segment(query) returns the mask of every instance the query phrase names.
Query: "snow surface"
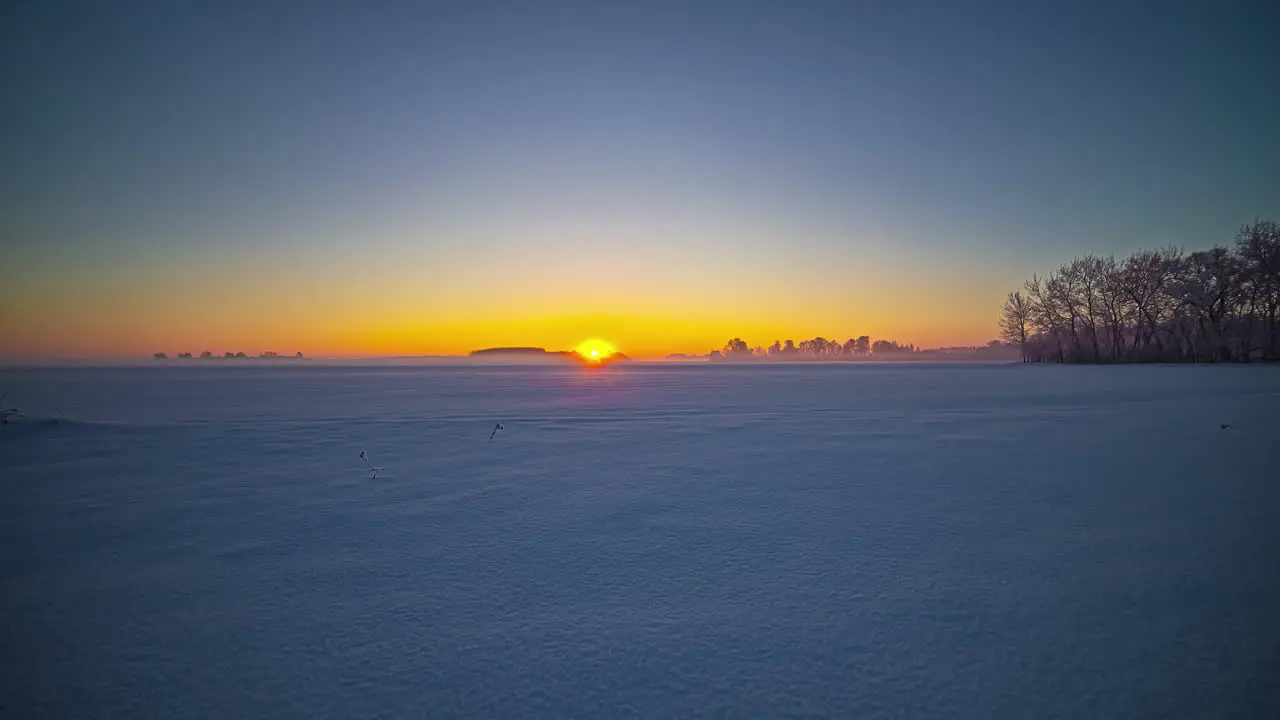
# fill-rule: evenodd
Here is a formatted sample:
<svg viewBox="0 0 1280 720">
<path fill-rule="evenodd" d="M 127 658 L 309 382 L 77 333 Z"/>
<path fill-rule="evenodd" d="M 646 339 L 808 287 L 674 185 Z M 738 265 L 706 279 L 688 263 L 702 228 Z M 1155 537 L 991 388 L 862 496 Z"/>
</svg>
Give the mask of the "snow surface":
<svg viewBox="0 0 1280 720">
<path fill-rule="evenodd" d="M 630 366 L 592 372 L 564 368 L 174 367 L 0 371 L 0 389 L 32 418 L 0 429 L 2 596 L 0 717 L 976 717 L 1280 717 L 1280 367 L 1055 367 L 849 364 L 827 366 Z M 386 470 L 372 481 L 359 450 Z"/>
</svg>

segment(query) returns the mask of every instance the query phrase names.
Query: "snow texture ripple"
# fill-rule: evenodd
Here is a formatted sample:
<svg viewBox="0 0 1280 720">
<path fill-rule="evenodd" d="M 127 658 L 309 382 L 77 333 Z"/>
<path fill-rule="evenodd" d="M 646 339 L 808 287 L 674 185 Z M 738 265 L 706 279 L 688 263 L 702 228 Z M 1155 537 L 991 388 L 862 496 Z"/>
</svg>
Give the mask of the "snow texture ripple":
<svg viewBox="0 0 1280 720">
<path fill-rule="evenodd" d="M 1280 717 L 1280 454 L 1280 367 L 1040 367 L 914 364 L 762 367 L 634 366 L 593 373 L 557 368 L 180 368 L 3 370 L 0 383 L 29 418 L 0 429 L 2 617 L 0 717 L 332 717 L 812 717 L 1133 718 Z M 386 468 L 372 481 L 360 449 Z"/>
</svg>

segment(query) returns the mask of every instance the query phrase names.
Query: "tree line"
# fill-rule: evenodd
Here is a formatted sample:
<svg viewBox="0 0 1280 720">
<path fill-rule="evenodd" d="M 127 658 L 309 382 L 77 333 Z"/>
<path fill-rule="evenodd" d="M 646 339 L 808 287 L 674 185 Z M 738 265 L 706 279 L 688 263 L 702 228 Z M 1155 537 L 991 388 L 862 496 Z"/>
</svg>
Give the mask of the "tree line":
<svg viewBox="0 0 1280 720">
<path fill-rule="evenodd" d="M 1076 259 L 1043 277 L 1034 276 L 1005 299 L 998 319 L 1003 340 L 1021 349 L 1023 362 L 1096 363 L 1147 362 L 1240 362 L 1280 360 L 1280 335 L 1277 323 L 1280 312 L 1280 224 L 1262 219 L 1239 229 L 1232 248 L 1218 246 L 1188 254 L 1181 249 L 1139 250 L 1124 260 L 1088 255 Z"/>
<path fill-rule="evenodd" d="M 913 344 L 903 345 L 891 340 L 877 340 L 873 342 L 869 336 L 864 335 L 856 338 L 850 338 L 844 343 L 819 337 L 797 343 L 792 340 L 776 341 L 768 347 L 750 346 L 740 338 L 733 338 L 721 349 L 711 351 L 708 356 L 710 360 L 762 360 L 815 359 L 855 359 L 897 354 L 916 353 L 917 349 Z"/>
</svg>

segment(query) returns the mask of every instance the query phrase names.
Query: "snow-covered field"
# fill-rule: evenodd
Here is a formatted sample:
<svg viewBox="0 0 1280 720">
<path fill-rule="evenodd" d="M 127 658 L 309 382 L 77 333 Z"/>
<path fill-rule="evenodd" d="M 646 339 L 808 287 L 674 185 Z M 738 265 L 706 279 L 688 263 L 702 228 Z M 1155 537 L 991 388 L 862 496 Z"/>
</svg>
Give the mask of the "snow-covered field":
<svg viewBox="0 0 1280 720">
<path fill-rule="evenodd" d="M 634 366 L 593 373 L 559 368 L 264 367 L 2 370 L 0 388 L 31 418 L 0 428 L 1 717 L 763 717 L 1186 718 L 1280 716 L 1280 367 L 1058 367 L 833 365 L 829 366 Z M 375 481 L 358 456 L 362 448 L 384 470 Z"/>
</svg>

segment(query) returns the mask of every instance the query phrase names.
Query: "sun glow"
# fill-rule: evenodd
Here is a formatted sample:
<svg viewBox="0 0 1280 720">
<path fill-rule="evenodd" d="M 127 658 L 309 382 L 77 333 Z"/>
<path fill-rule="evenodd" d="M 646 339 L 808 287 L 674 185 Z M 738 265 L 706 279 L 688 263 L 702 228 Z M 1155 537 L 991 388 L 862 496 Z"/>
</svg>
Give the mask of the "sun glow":
<svg viewBox="0 0 1280 720">
<path fill-rule="evenodd" d="M 592 361 L 599 361 L 614 354 L 616 350 L 611 344 L 603 340 L 596 338 L 591 338 L 581 343 L 575 348 L 576 352 Z"/>
</svg>

